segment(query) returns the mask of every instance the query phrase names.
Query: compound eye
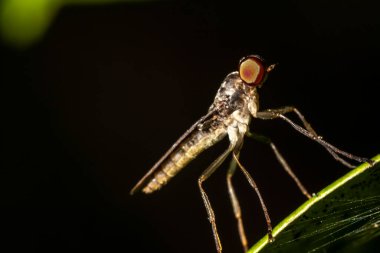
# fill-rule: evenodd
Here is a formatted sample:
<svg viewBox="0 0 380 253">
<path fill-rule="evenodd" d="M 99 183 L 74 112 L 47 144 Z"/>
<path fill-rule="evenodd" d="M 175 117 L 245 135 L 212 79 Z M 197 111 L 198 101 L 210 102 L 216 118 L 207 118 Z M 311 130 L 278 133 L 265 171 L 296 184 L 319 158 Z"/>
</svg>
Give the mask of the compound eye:
<svg viewBox="0 0 380 253">
<path fill-rule="evenodd" d="M 241 79 L 248 85 L 252 86 L 256 86 L 262 83 L 265 71 L 262 60 L 257 56 L 247 56 L 240 61 L 239 68 L 239 74 Z"/>
</svg>

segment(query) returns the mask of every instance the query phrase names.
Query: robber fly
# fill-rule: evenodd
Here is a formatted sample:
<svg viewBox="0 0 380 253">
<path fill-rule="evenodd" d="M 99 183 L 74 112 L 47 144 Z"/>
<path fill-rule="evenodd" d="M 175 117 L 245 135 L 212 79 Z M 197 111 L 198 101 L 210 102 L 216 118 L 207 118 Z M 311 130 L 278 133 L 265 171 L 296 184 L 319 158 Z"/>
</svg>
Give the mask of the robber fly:
<svg viewBox="0 0 380 253">
<path fill-rule="evenodd" d="M 266 219 L 268 230 L 268 240 L 273 241 L 271 221 L 266 206 L 254 180 L 238 159 L 245 135 L 246 136 L 265 142 L 272 148 L 278 161 L 295 182 L 300 190 L 308 198 L 312 197 L 293 172 L 274 144 L 269 138 L 250 132 L 248 127 L 252 118 L 256 118 L 265 120 L 279 118 L 288 122 L 291 126 L 304 135 L 319 143 L 338 161 L 349 167 L 354 167 L 340 156 L 360 162 L 368 162 L 372 164 L 371 160 L 353 155 L 337 148 L 325 141 L 317 134 L 297 108 L 291 106 L 287 106 L 275 109 L 259 110 L 259 102 L 258 87 L 262 86 L 268 75 L 274 69 L 275 64 L 267 66 L 261 57 L 256 55 L 250 55 L 240 60 L 238 70 L 228 74 L 222 83 L 207 114 L 202 117 L 186 131 L 137 184 L 131 191 L 131 195 L 140 190 L 147 194 L 158 190 L 187 165 L 192 160 L 196 158 L 200 153 L 213 145 L 228 135 L 230 143 L 228 148 L 202 173 L 198 180 L 199 187 L 212 229 L 217 251 L 223 252 L 216 225 L 214 212 L 208 197 L 202 186 L 203 182 L 212 175 L 215 170 L 220 166 L 231 152 L 233 159 L 227 174 L 227 180 L 230 198 L 237 221 L 239 234 L 244 250 L 247 251 L 248 245 L 243 226 L 240 208 L 231 180 L 237 165 L 241 170 L 258 195 Z M 304 127 L 298 125 L 284 115 L 291 112 L 295 113 L 301 121 Z"/>
</svg>

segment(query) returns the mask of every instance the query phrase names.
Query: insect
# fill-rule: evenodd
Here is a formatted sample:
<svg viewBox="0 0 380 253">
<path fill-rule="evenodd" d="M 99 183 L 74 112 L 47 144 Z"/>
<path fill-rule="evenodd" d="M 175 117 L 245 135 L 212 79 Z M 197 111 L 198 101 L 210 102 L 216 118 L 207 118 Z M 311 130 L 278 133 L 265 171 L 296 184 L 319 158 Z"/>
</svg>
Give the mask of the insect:
<svg viewBox="0 0 380 253">
<path fill-rule="evenodd" d="M 239 155 L 245 136 L 267 143 L 271 148 L 280 164 L 295 182 L 300 190 L 308 199 L 312 197 L 291 169 L 273 142 L 268 138 L 249 131 L 249 125 L 252 118 L 266 120 L 278 118 L 284 120 L 299 132 L 322 145 L 334 158 L 346 166 L 351 168 L 355 167 L 340 156 L 359 162 L 368 162 L 372 164 L 371 160 L 353 155 L 337 148 L 324 140 L 317 134 L 298 109 L 292 106 L 286 106 L 275 109 L 259 110 L 259 101 L 258 88 L 262 86 L 271 71 L 275 68 L 275 63 L 268 66 L 259 55 L 249 55 L 240 60 L 238 70 L 227 75 L 217 92 L 216 96 L 206 115 L 202 117 L 185 132 L 151 169 L 134 187 L 131 191 L 131 195 L 140 190 L 147 194 L 157 191 L 203 151 L 210 147 L 228 135 L 230 143 L 228 148 L 204 170 L 198 180 L 198 185 L 212 229 L 217 251 L 222 253 L 222 246 L 217 229 L 214 212 L 208 197 L 203 187 L 203 183 L 211 176 L 231 153 L 233 158 L 231 165 L 227 173 L 227 183 L 231 202 L 237 223 L 238 231 L 244 251 L 248 251 L 248 244 L 244 230 L 240 207 L 232 182 L 232 177 L 238 165 L 259 198 L 266 220 L 268 231 L 268 240 L 273 241 L 271 220 L 264 201 L 254 180 L 239 160 Z M 295 113 L 302 123 L 303 127 L 295 123 L 284 115 L 288 113 Z"/>
</svg>

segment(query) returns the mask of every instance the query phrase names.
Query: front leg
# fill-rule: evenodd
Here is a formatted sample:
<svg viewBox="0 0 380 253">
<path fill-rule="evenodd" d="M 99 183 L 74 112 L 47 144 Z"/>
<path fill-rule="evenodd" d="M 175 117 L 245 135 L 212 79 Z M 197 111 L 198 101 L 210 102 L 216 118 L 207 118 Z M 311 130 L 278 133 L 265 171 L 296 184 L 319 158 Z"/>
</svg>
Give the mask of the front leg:
<svg viewBox="0 0 380 253">
<path fill-rule="evenodd" d="M 256 117 L 262 119 L 266 120 L 269 119 L 274 119 L 279 117 L 279 115 L 283 115 L 287 113 L 294 112 L 302 122 L 305 128 L 316 137 L 318 136 L 314 129 L 311 126 L 306 120 L 302 113 L 295 107 L 293 106 L 285 106 L 279 108 L 273 109 L 269 109 L 262 111 L 257 112 Z"/>
<path fill-rule="evenodd" d="M 273 109 L 269 109 L 262 111 L 257 112 L 253 117 L 266 120 L 271 119 L 280 118 L 284 120 L 290 124 L 294 128 L 306 136 L 319 143 L 338 161 L 344 165 L 350 168 L 354 168 L 356 167 L 340 157 L 338 154 L 340 154 L 350 159 L 355 160 L 361 162 L 367 162 L 371 163 L 370 159 L 359 157 L 343 151 L 337 148 L 323 140 L 321 136 L 319 136 L 296 107 L 292 106 L 284 106 L 284 107 Z M 294 112 L 302 122 L 306 129 L 302 128 L 283 115 L 290 112 Z"/>
<path fill-rule="evenodd" d="M 310 123 L 307 121 L 303 115 L 296 107 L 292 106 L 285 106 L 280 108 L 272 109 L 268 109 L 263 111 L 257 112 L 256 117 L 264 120 L 273 119 L 280 117 L 280 115 L 283 115 L 287 113 L 294 112 L 302 122 L 307 131 L 314 137 L 317 138 L 321 138 L 319 139 L 323 138 L 317 134 L 315 130 L 311 127 Z M 350 168 L 354 168 L 356 166 L 354 166 L 343 159 L 337 155 L 334 151 L 329 148 L 325 147 L 328 152 L 337 160 L 346 166 Z"/>
</svg>

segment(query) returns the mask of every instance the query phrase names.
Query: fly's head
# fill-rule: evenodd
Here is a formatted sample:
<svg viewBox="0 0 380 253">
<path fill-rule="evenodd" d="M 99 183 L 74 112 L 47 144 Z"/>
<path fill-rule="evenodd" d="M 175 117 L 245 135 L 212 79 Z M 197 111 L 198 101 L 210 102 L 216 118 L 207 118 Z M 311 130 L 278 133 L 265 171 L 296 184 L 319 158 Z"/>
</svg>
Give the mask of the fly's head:
<svg viewBox="0 0 380 253">
<path fill-rule="evenodd" d="M 217 93 L 213 103 L 209 110 L 217 108 L 221 109 L 222 113 L 221 114 L 229 115 L 237 110 L 250 111 L 252 115 L 255 115 L 259 105 L 258 106 L 259 101 L 258 94 L 256 87 L 260 87 L 265 81 L 268 75 L 274 68 L 275 64 L 268 66 L 266 65 L 261 57 L 257 55 L 250 55 L 240 59 L 238 71 L 231 72 L 225 79 L 222 84 Z"/>
<path fill-rule="evenodd" d="M 252 87 L 261 87 L 261 86 L 266 80 L 268 75 L 274 68 L 276 64 L 271 64 L 273 65 L 266 66 L 263 59 L 260 56 L 256 55 L 250 55 L 241 59 L 239 63 L 239 75 L 244 84 L 249 86 Z"/>
</svg>

